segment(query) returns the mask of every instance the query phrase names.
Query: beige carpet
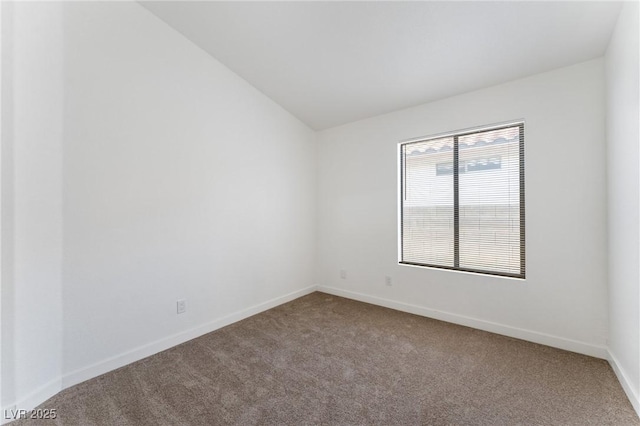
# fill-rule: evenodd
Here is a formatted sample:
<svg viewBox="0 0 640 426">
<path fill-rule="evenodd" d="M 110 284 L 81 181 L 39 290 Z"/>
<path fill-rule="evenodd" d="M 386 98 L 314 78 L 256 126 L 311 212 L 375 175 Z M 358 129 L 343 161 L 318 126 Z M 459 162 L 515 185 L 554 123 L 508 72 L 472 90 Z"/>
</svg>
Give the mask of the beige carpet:
<svg viewBox="0 0 640 426">
<path fill-rule="evenodd" d="M 58 409 L 59 419 L 43 421 L 18 421 L 15 425 L 211 425 L 222 424 L 253 425 L 370 424 L 387 425 L 640 425 L 638 419 L 606 361 L 320 293 L 314 293 L 63 391 L 39 407 Z"/>
</svg>

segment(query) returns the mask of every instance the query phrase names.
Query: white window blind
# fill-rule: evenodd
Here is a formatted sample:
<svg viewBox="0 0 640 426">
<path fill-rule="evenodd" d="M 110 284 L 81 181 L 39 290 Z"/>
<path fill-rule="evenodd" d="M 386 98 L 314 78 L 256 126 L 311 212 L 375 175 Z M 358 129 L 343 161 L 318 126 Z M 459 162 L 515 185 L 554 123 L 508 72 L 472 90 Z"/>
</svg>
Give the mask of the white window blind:
<svg viewBox="0 0 640 426">
<path fill-rule="evenodd" d="M 400 145 L 401 192 L 400 259 L 401 263 L 525 278 L 524 145 L 524 123 L 515 123 L 509 125 L 486 129 L 462 132 L 445 137 L 432 138 Z"/>
</svg>

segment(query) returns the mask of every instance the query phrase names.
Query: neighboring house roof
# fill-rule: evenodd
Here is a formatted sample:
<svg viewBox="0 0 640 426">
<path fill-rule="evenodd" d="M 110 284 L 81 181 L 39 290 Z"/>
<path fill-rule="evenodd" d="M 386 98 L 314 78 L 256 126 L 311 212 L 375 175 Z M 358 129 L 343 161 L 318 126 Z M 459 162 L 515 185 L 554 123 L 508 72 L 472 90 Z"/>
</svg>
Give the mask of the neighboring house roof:
<svg viewBox="0 0 640 426">
<path fill-rule="evenodd" d="M 519 132 L 517 127 L 496 131 L 473 134 L 459 137 L 460 149 L 470 148 L 519 142 Z M 406 155 L 415 155 L 428 154 L 451 151 L 453 150 L 453 137 L 447 137 L 445 138 L 435 139 L 417 142 L 404 145 L 406 150 Z"/>
</svg>

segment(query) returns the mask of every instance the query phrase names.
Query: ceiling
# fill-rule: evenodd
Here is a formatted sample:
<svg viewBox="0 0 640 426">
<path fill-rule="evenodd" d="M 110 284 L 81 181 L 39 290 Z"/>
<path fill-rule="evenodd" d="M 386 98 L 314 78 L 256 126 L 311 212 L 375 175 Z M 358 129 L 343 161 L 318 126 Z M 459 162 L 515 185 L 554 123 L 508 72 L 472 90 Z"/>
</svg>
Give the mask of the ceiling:
<svg viewBox="0 0 640 426">
<path fill-rule="evenodd" d="M 603 55 L 621 7 L 617 2 L 354 2 L 243 2 L 162 1 L 140 3 L 312 128 L 319 130 L 462 93 L 595 58 Z"/>
</svg>

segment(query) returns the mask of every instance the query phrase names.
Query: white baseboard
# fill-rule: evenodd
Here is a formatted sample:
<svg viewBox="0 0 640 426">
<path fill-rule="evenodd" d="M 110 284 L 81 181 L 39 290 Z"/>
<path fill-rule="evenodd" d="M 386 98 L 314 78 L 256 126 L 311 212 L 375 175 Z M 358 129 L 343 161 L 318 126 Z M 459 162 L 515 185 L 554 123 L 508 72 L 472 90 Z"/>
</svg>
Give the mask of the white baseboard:
<svg viewBox="0 0 640 426">
<path fill-rule="evenodd" d="M 311 293 L 316 291 L 316 286 L 310 286 L 267 301 L 196 327 L 136 348 L 124 353 L 104 360 L 87 367 L 65 374 L 62 379 L 62 385 L 63 389 L 93 378 L 175 346 L 226 326 Z"/>
<path fill-rule="evenodd" d="M 56 378 L 35 390 L 14 404 L 8 406 L 3 408 L 0 419 L 0 424 L 6 424 L 17 419 L 16 414 L 18 409 L 25 410 L 31 410 L 40 404 L 53 396 L 62 390 L 61 382 L 61 378 Z"/>
<path fill-rule="evenodd" d="M 609 349 L 607 352 L 608 356 L 608 360 L 621 385 L 638 416 L 640 416 L 640 399 L 637 390 L 635 390 L 629 378 L 613 353 Z"/>
<path fill-rule="evenodd" d="M 615 357 L 607 348 L 560 337 L 518 328 L 451 313 L 431 309 L 406 303 L 326 286 L 310 286 L 303 289 L 278 297 L 199 326 L 164 338 L 67 374 L 44 385 L 16 403 L 3 408 L 3 414 L 11 409 L 31 410 L 64 389 L 152 355 L 231 324 L 316 291 L 322 292 L 397 310 L 491 332 L 608 360 L 635 410 L 640 416 L 640 401 L 627 376 Z M 11 419 L 1 418 L 0 424 L 7 424 Z"/>
<path fill-rule="evenodd" d="M 406 303 L 336 288 L 324 286 L 318 286 L 317 290 L 326 293 L 389 308 L 422 316 L 457 324 L 494 333 L 566 350 L 608 360 L 607 347 L 599 346 L 538 332 L 509 326 L 479 319 L 423 307 Z"/>
<path fill-rule="evenodd" d="M 254 315 L 316 291 L 316 285 L 307 287 L 267 301 L 193 328 L 138 347 L 124 353 L 111 357 L 89 366 L 70 372 L 38 389 L 14 404 L 2 408 L 8 412 L 12 409 L 31 410 L 64 389 L 106 373 L 198 337 Z M 0 424 L 8 423 L 12 419 L 1 419 Z"/>
</svg>

